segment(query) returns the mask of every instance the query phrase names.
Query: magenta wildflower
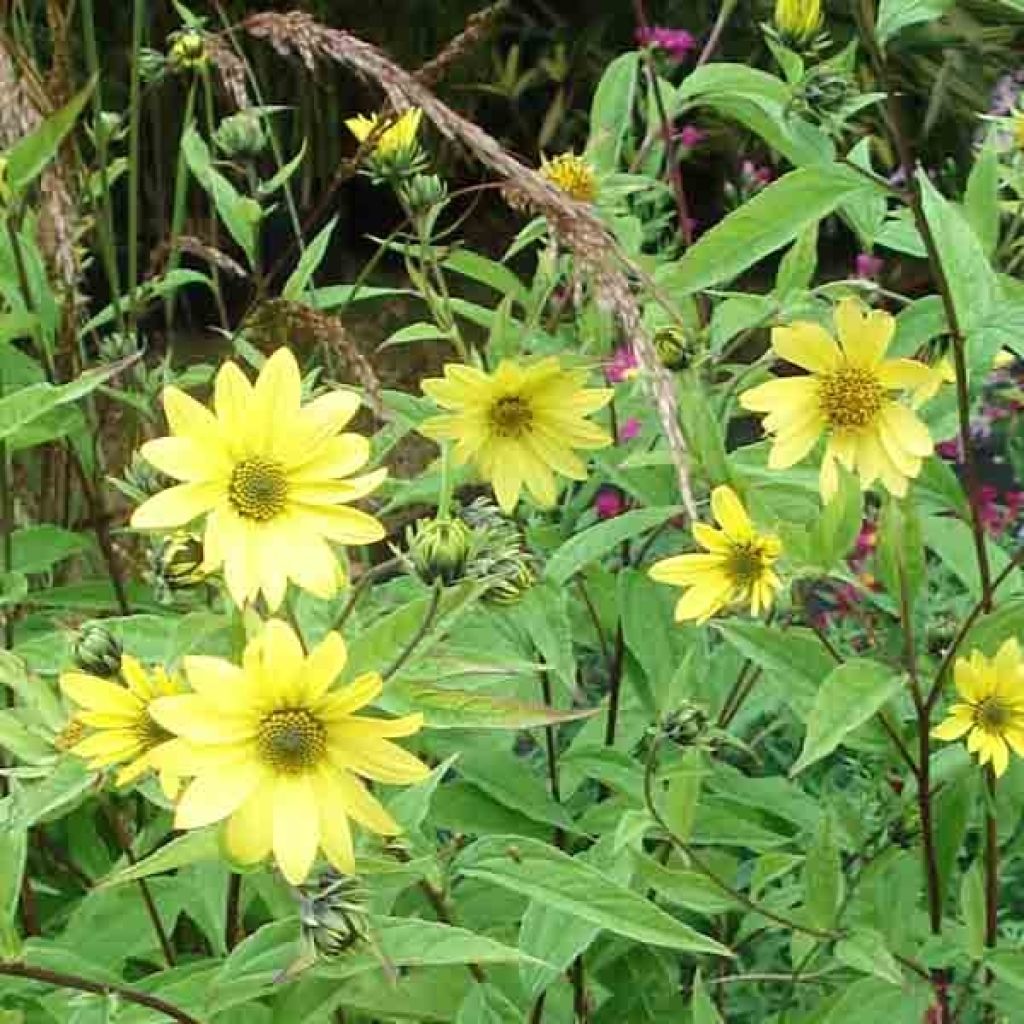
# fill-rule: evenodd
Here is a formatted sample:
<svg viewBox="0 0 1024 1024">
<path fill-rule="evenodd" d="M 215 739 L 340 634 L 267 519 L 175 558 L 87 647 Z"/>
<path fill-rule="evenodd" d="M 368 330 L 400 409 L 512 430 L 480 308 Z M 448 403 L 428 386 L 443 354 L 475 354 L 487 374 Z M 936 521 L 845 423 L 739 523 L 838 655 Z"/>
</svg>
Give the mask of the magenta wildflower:
<svg viewBox="0 0 1024 1024">
<path fill-rule="evenodd" d="M 857 255 L 855 262 L 855 276 L 865 280 L 877 280 L 879 277 L 884 267 L 884 260 L 870 253 L 862 252 Z"/>
<path fill-rule="evenodd" d="M 707 137 L 707 133 L 695 125 L 689 124 L 685 124 L 678 133 L 677 138 L 684 147 L 688 149 L 692 149 L 703 143 Z"/>
<path fill-rule="evenodd" d="M 642 427 L 640 420 L 635 418 L 628 418 L 621 426 L 618 433 L 618 439 L 621 444 L 635 439 L 640 434 Z"/>
<path fill-rule="evenodd" d="M 631 346 L 625 345 L 616 348 L 611 359 L 605 366 L 605 376 L 608 383 L 617 384 L 633 378 L 636 374 L 638 365 L 636 356 Z"/>
<path fill-rule="evenodd" d="M 622 514 L 626 508 L 624 496 L 621 491 L 614 487 L 606 486 L 600 489 L 595 497 L 594 508 L 598 518 L 604 520 L 614 518 Z"/>
<path fill-rule="evenodd" d="M 697 48 L 697 41 L 693 34 L 683 29 L 675 29 L 658 26 L 645 26 L 637 29 L 636 40 L 639 46 L 648 46 L 662 51 L 673 60 L 682 61 Z"/>
</svg>

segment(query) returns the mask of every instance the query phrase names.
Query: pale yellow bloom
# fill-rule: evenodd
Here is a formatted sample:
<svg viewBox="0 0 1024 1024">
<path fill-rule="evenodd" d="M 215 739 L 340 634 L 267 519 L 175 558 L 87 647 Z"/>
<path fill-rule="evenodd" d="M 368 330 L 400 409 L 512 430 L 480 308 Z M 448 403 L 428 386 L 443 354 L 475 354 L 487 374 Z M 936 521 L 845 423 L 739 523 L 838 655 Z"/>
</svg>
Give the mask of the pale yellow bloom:
<svg viewBox="0 0 1024 1024">
<path fill-rule="evenodd" d="M 777 357 L 810 371 L 804 375 L 775 379 L 743 393 L 739 401 L 744 408 L 766 414 L 762 427 L 774 437 L 768 465 L 774 469 L 790 468 L 808 455 L 823 435 L 826 440 L 820 475 L 821 493 L 828 500 L 837 490 L 839 464 L 858 475 L 864 489 L 879 480 L 893 495 L 904 496 L 909 480 L 919 475 L 923 459 L 933 453 L 933 442 L 926 427 L 907 402 L 901 401 L 893 392 L 915 392 L 936 385 L 936 371 L 917 360 L 885 358 L 896 326 L 893 317 L 881 310 L 866 311 L 856 299 L 842 299 L 834 312 L 839 344 L 818 323 L 800 322 L 773 330 L 772 347 Z"/>
<path fill-rule="evenodd" d="M 281 605 L 289 580 L 322 598 L 335 594 L 341 570 L 330 544 L 358 545 L 376 542 L 386 534 L 381 524 L 373 517 L 348 505 L 377 489 L 387 471 L 351 476 L 369 461 L 370 444 L 362 435 L 340 432 L 357 412 L 361 401 L 354 392 L 337 390 L 302 405 L 300 372 L 292 352 L 281 348 L 268 359 L 253 386 L 235 363 L 226 363 L 217 374 L 212 412 L 176 387 L 165 388 L 163 402 L 171 434 L 142 446 L 141 454 L 162 472 L 183 482 L 152 497 L 135 511 L 131 524 L 138 529 L 169 530 L 205 517 L 204 571 L 213 571 L 224 565 L 225 582 L 232 597 L 240 606 L 262 592 L 271 611 Z"/>
<path fill-rule="evenodd" d="M 776 0 L 774 19 L 774 26 L 785 40 L 798 44 L 805 44 L 812 41 L 822 28 L 824 21 L 820 0 Z"/>
<path fill-rule="evenodd" d="M 339 633 L 330 633 L 306 656 L 292 627 L 272 619 L 246 647 L 241 667 L 216 657 L 186 657 L 184 668 L 195 693 L 158 700 L 151 710 L 161 726 L 180 737 L 166 760 L 182 776 L 193 777 L 179 799 L 174 825 L 189 830 L 226 820 L 225 840 L 230 853 L 241 863 L 257 863 L 272 852 L 283 874 L 292 884 L 301 884 L 310 873 L 319 849 L 339 871 L 353 875 L 356 866 L 349 818 L 375 834 L 394 835 L 402 831 L 360 779 L 403 785 L 423 780 L 430 771 L 425 764 L 390 740 L 416 733 L 422 726 L 421 714 L 391 719 L 368 718 L 355 713 L 380 695 L 383 683 L 377 674 L 364 674 L 345 686 L 334 686 L 346 663 L 346 647 Z"/>
<path fill-rule="evenodd" d="M 648 572 L 655 581 L 687 588 L 677 604 L 675 614 L 677 621 L 693 619 L 699 623 L 706 621 L 721 610 L 740 604 L 748 604 L 754 616 L 771 607 L 775 593 L 783 586 L 773 567 L 781 553 L 781 544 L 775 536 L 757 532 L 739 498 L 729 486 L 719 486 L 712 493 L 712 511 L 720 530 L 700 522 L 693 524 L 693 538 L 708 552 L 685 554 L 658 561 Z"/>
<path fill-rule="evenodd" d="M 955 686 L 962 702 L 953 704 L 945 721 L 932 730 L 932 735 L 938 739 L 952 741 L 967 735 L 967 750 L 977 755 L 980 765 L 991 764 L 996 776 L 1002 776 L 1009 764 L 1009 749 L 1024 757 L 1024 661 L 1016 639 L 1008 639 L 991 660 L 975 649 L 968 658 L 958 658 L 954 671 Z"/>
<path fill-rule="evenodd" d="M 598 183 L 596 174 L 593 168 L 585 159 L 570 152 L 566 152 L 549 160 L 545 158 L 542 162 L 540 170 L 541 175 L 558 189 L 573 199 L 582 202 L 594 202 L 598 193 Z"/>
<path fill-rule="evenodd" d="M 417 137 L 423 111 L 418 108 L 410 108 L 404 112 L 378 136 L 372 151 L 375 156 L 381 158 L 391 158 L 403 153 L 412 151 L 417 146 Z M 360 115 L 346 120 L 345 124 L 359 143 L 364 142 L 376 128 L 380 119 L 380 115 L 371 116 Z"/>
<path fill-rule="evenodd" d="M 448 413 L 428 419 L 419 429 L 431 439 L 455 442 L 454 454 L 460 465 L 471 461 L 492 486 L 501 508 L 510 513 L 517 503 L 524 485 L 542 507 L 556 504 L 558 493 L 555 474 L 578 480 L 586 479 L 587 469 L 573 449 L 599 449 L 612 443 L 608 433 L 585 418 L 610 402 L 612 390 L 584 388 L 587 371 L 563 369 L 553 356 L 528 365 L 504 360 L 493 374 L 466 365 L 446 364 L 444 378 L 422 380 L 421 389 Z"/>
<path fill-rule="evenodd" d="M 64 748 L 87 761 L 90 768 L 97 770 L 120 765 L 116 778 L 118 785 L 129 785 L 151 769 L 157 770 L 165 793 L 172 797 L 177 788 L 177 777 L 167 767 L 163 759 L 173 738 L 152 718 L 151 709 L 156 699 L 182 692 L 182 686 L 161 667 L 146 670 L 134 657 L 122 655 L 120 671 L 124 684 L 77 671 L 61 674 L 59 682 L 63 693 L 82 709 L 76 712 L 70 724 L 76 727 L 61 734 Z M 83 737 L 71 735 L 83 728 L 94 730 Z"/>
</svg>

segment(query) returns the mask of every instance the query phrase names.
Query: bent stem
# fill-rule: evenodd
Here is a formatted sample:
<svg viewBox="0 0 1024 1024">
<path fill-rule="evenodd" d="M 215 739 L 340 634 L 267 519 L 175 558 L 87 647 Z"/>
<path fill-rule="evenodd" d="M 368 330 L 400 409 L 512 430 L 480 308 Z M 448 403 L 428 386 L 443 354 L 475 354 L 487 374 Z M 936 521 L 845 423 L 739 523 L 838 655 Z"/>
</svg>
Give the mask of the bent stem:
<svg viewBox="0 0 1024 1024">
<path fill-rule="evenodd" d="M 442 592 L 442 586 L 438 583 L 432 588 L 430 601 L 422 623 L 401 652 L 394 660 L 381 674 L 384 681 L 393 677 L 412 655 L 420 644 L 426 637 L 434 623 L 439 608 Z"/>
</svg>

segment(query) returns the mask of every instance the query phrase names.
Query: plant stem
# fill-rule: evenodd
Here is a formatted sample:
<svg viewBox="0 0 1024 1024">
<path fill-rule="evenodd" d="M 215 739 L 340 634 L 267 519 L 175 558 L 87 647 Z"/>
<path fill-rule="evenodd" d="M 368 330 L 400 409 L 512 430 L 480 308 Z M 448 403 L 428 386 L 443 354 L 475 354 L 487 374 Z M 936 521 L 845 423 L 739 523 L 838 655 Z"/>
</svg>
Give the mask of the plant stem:
<svg viewBox="0 0 1024 1024">
<path fill-rule="evenodd" d="M 714 53 L 727 26 L 729 20 L 736 7 L 737 0 L 723 0 L 715 23 L 705 45 L 696 62 L 696 68 L 701 67 L 708 62 Z"/>
<path fill-rule="evenodd" d="M 339 631 L 351 615 L 363 594 L 372 582 L 379 577 L 395 569 L 400 563 L 399 558 L 394 558 L 368 569 L 364 572 L 352 587 L 349 598 L 337 617 L 331 627 L 332 631 Z"/>
<path fill-rule="evenodd" d="M 616 630 L 614 647 L 609 665 L 610 679 L 609 701 L 604 740 L 604 746 L 613 746 L 615 742 L 620 704 L 624 665 L 625 651 L 624 633 L 621 618 Z"/>
<path fill-rule="evenodd" d="M 986 885 L 986 921 L 985 942 L 987 947 L 994 948 L 997 942 L 998 926 L 999 868 L 999 851 L 996 810 L 995 806 L 997 781 L 995 773 L 991 765 L 987 765 L 985 771 L 986 783 L 988 791 L 988 802 L 986 812 L 986 836 L 985 859 Z"/>
<path fill-rule="evenodd" d="M 403 649 L 394 660 L 381 674 L 385 681 L 394 676 L 411 656 L 428 633 L 435 620 L 442 594 L 442 588 L 438 583 L 432 588 L 430 601 L 422 623 Z"/>
<path fill-rule="evenodd" d="M 10 571 L 13 561 L 13 490 L 10 480 L 10 467 L 8 447 L 5 441 L 0 441 L 0 536 L 0 570 L 5 574 Z M 8 606 L 3 611 L 3 640 L 5 649 L 12 650 L 14 645 L 14 606 Z M 0 397 L 4 391 L 0 386 Z"/>
<path fill-rule="evenodd" d="M 92 981 L 78 975 L 31 966 L 20 962 L 0 962 L 0 975 L 34 981 L 55 987 L 76 990 L 106 996 L 115 995 L 127 1002 L 161 1012 L 170 1019 L 182 1024 L 202 1024 L 198 1019 L 160 998 L 123 986 Z"/>
<path fill-rule="evenodd" d="M 228 881 L 226 904 L 226 922 L 225 939 L 227 950 L 232 950 L 244 939 L 245 933 L 241 915 L 241 898 L 242 876 L 237 872 L 232 872 Z"/>
<path fill-rule="evenodd" d="M 129 319 L 132 323 L 133 331 L 137 307 L 139 238 L 140 140 L 141 96 L 141 56 L 144 28 L 148 17 L 146 0 L 134 0 L 133 11 L 131 64 L 130 69 L 128 189 L 128 220 L 127 235 L 128 257 L 128 283 L 130 298 Z"/>
</svg>

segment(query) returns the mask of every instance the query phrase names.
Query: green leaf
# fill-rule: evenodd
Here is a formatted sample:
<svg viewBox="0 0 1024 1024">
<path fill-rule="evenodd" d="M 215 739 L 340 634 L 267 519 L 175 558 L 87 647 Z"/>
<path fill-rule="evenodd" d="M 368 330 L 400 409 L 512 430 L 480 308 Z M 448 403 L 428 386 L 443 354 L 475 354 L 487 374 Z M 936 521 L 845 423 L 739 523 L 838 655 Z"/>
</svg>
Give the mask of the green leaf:
<svg viewBox="0 0 1024 1024">
<path fill-rule="evenodd" d="M 176 838 L 136 863 L 114 872 L 100 883 L 102 887 L 112 887 L 167 872 L 198 863 L 218 860 L 223 853 L 218 828 L 206 828 L 188 832 Z"/>
<path fill-rule="evenodd" d="M 306 247 L 295 269 L 286 282 L 282 291 L 282 298 L 293 301 L 298 301 L 306 290 L 320 266 L 326 254 L 338 218 L 334 216 Z"/>
<path fill-rule="evenodd" d="M 426 341 L 450 340 L 450 332 L 439 328 L 436 324 L 428 322 L 416 322 L 402 327 L 395 331 L 379 346 L 379 350 L 405 344 Z"/>
<path fill-rule="evenodd" d="M 685 374 L 679 385 L 679 407 L 680 423 L 688 446 L 711 486 L 731 483 L 731 475 L 727 459 L 723 428 L 719 417 L 712 408 L 706 386 L 697 373 Z"/>
<path fill-rule="evenodd" d="M 1012 950 L 988 951 L 985 957 L 985 962 L 999 980 L 1019 991 L 1024 991 L 1024 951 Z"/>
<path fill-rule="evenodd" d="M 794 244 L 781 260 L 773 292 L 781 298 L 793 292 L 809 289 L 817 267 L 818 224 L 814 223 L 801 233 Z"/>
<path fill-rule="evenodd" d="M 981 959 L 985 953 L 986 920 L 985 885 L 981 863 L 976 860 L 962 878 L 960 893 L 960 904 L 965 926 L 964 938 L 966 945 L 966 950 L 973 959 Z"/>
<path fill-rule="evenodd" d="M 1001 214 L 999 204 L 1000 179 L 999 168 L 999 155 L 995 145 L 990 140 L 977 156 L 968 178 L 964 200 L 964 211 L 967 220 L 981 244 L 984 252 L 990 258 L 994 253 L 999 240 Z"/>
<path fill-rule="evenodd" d="M 454 1024 L 522 1024 L 523 1012 L 494 986 L 486 983 L 473 985 L 459 1012 Z"/>
<path fill-rule="evenodd" d="M 517 836 L 498 836 L 479 840 L 466 849 L 456 861 L 455 867 L 462 875 L 490 882 L 592 923 L 612 932 L 643 943 L 691 952 L 701 952 L 721 956 L 732 956 L 727 948 L 672 917 L 639 894 L 615 881 L 603 872 L 542 842 Z"/>
<path fill-rule="evenodd" d="M 15 530 L 12 535 L 12 568 L 27 574 L 45 572 L 58 562 L 90 548 L 90 542 L 85 536 L 51 525 L 38 525 Z"/>
<path fill-rule="evenodd" d="M 838 164 L 825 164 L 796 169 L 784 175 L 729 215 L 699 239 L 683 256 L 675 280 L 677 287 L 688 294 L 730 281 L 765 257 L 793 241 L 803 232 L 832 212 L 845 200 L 859 193 L 872 191 L 874 187 L 856 171 Z"/>
<path fill-rule="evenodd" d="M 26 865 L 28 829 L 24 827 L 15 827 L 4 821 L 0 826 L 0 929 L 10 928 L 14 930 L 20 898 L 22 881 Z M 4 810 L 0 804 L 0 814 Z"/>
<path fill-rule="evenodd" d="M 572 693 L 576 685 L 576 664 L 569 608 L 569 594 L 566 588 L 549 581 L 542 581 L 527 591 L 520 601 L 505 612 L 521 629 L 528 641 L 530 654 L 534 648 L 541 655 L 549 671 L 560 681 L 567 692 Z"/>
<path fill-rule="evenodd" d="M 904 982 L 902 972 L 897 962 L 886 946 L 886 939 L 880 932 L 867 928 L 856 928 L 836 944 L 835 951 L 836 959 L 847 966 L 867 974 L 873 975 L 894 985 L 900 985 Z"/>
<path fill-rule="evenodd" d="M 1024 598 L 1014 598 L 999 606 L 991 613 L 980 618 L 966 635 L 960 647 L 961 651 L 966 653 L 976 648 L 989 657 L 993 656 L 1004 641 L 1012 637 L 1018 637 L 1024 633 Z"/>
<path fill-rule="evenodd" d="M 936 855 L 941 895 L 946 893 L 954 873 L 970 822 L 972 812 L 978 801 L 977 777 L 973 771 L 965 771 L 961 776 L 946 782 L 935 795 L 933 813 Z"/>
<path fill-rule="evenodd" d="M 903 29 L 913 25 L 939 18 L 953 6 L 955 0 L 881 0 L 878 15 L 876 30 L 879 42 L 884 45 Z"/>
<path fill-rule="evenodd" d="M 853 659 L 835 668 L 823 682 L 807 720 L 807 732 L 800 756 L 790 771 L 791 777 L 834 751 L 848 734 L 869 720 L 900 689 L 902 678 L 885 665 L 865 659 Z"/>
<path fill-rule="evenodd" d="M 805 899 L 805 904 L 810 922 L 815 927 L 822 930 L 830 930 L 835 927 L 843 893 L 843 878 L 840 852 L 835 836 L 831 815 L 825 814 L 822 818 L 819 828 L 807 852 L 803 875 Z"/>
<path fill-rule="evenodd" d="M 876 573 L 893 599 L 899 601 L 905 585 L 907 600 L 912 608 L 925 587 L 927 568 L 922 537 L 922 524 L 916 507 L 913 503 L 889 497 L 885 502 L 879 522 L 877 547 L 874 563 Z"/>
<path fill-rule="evenodd" d="M 503 295 L 512 298 L 524 306 L 528 301 L 529 293 L 518 277 L 504 265 L 466 248 L 457 248 L 444 258 L 442 265 L 447 269 L 487 286 Z"/>
<path fill-rule="evenodd" d="M 816 564 L 826 569 L 831 569 L 841 563 L 850 552 L 858 537 L 863 517 L 863 495 L 858 480 L 853 474 L 842 470 L 839 490 L 825 505 L 811 530 L 811 552 Z"/>
<path fill-rule="evenodd" d="M 62 108 L 48 117 L 33 131 L 21 139 L 4 154 L 7 164 L 7 176 L 9 185 L 15 193 L 20 193 L 34 181 L 56 154 L 65 136 L 70 132 L 91 94 L 96 83 L 93 79 Z"/>
<path fill-rule="evenodd" d="M 725 1024 L 705 988 L 700 970 L 695 972 L 691 1003 L 692 1024 Z"/>
<path fill-rule="evenodd" d="M 15 571 L 0 572 L 0 608 L 20 605 L 27 598 L 29 591 L 28 578 L 21 572 Z"/>
<path fill-rule="evenodd" d="M 638 82 L 639 54 L 632 50 L 617 57 L 605 68 L 594 94 L 590 114 L 590 135 L 586 148 L 586 155 L 598 172 L 610 173 L 618 167 L 623 146 L 630 132 L 631 116 Z"/>
<path fill-rule="evenodd" d="M 849 986 L 827 1014 L 820 1019 L 820 1024 L 878 1024 L 883 1021 L 887 1024 L 920 1024 L 932 1003 L 933 992 L 929 984 L 915 983 L 911 986 L 897 986 L 872 978 L 865 978 Z"/>
<path fill-rule="evenodd" d="M 960 581 L 974 598 L 981 598 L 981 586 L 973 530 L 966 522 L 946 516 L 930 516 L 924 518 L 921 524 L 924 540 L 927 546 Z M 997 575 L 1008 566 L 1010 559 L 1003 548 L 986 537 L 985 544 L 993 577 Z M 1015 570 L 1001 585 L 998 592 L 1004 599 L 1019 592 L 1021 584 L 1021 574 Z"/>
<path fill-rule="evenodd" d="M 570 538 L 552 555 L 545 569 L 545 576 L 557 584 L 565 584 L 577 572 L 608 554 L 620 544 L 659 526 L 686 510 L 681 506 L 674 505 L 635 510 L 593 526 Z"/>
<path fill-rule="evenodd" d="M 15 826 L 30 827 L 60 812 L 64 812 L 85 798 L 95 783 L 95 774 L 87 769 L 77 758 L 69 757 L 60 761 L 50 774 L 40 781 L 25 786 L 18 794 L 14 805 L 13 822 Z"/>
</svg>

